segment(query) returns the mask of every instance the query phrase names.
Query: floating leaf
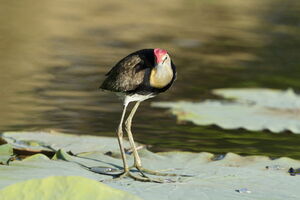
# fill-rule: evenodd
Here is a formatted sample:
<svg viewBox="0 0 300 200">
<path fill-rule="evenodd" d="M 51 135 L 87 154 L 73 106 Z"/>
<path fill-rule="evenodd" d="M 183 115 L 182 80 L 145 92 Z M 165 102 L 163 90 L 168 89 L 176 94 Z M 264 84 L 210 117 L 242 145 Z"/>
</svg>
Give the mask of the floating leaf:
<svg viewBox="0 0 300 200">
<path fill-rule="evenodd" d="M 300 133 L 300 96 L 296 94 L 291 90 L 284 91 L 269 89 L 217 89 L 212 92 L 223 97 L 234 99 L 232 101 L 220 100 L 207 100 L 199 103 L 187 102 L 159 102 L 151 104 L 156 107 L 171 108 L 173 114 L 177 116 L 179 120 L 190 121 L 199 125 L 211 125 L 215 124 L 225 129 L 229 129 L 244 128 L 248 130 L 257 131 L 266 129 L 276 133 L 287 130 L 296 133 Z"/>
<path fill-rule="evenodd" d="M 0 145 L 5 144 L 7 143 L 5 139 L 4 141 L 4 139 L 0 137 Z"/>
<path fill-rule="evenodd" d="M 45 160 L 49 160 L 49 159 L 46 155 L 38 153 L 38 154 L 33 155 L 25 158 L 25 159 L 22 160 L 24 161 L 30 161 Z"/>
<path fill-rule="evenodd" d="M 13 154 L 13 149 L 11 145 L 9 144 L 2 144 L 4 145 L 0 145 L 0 164 L 7 164 L 7 162 L 11 157 Z"/>
<path fill-rule="evenodd" d="M 52 176 L 47 178 L 39 179 L 34 179 L 22 182 L 17 183 L 9 186 L 0 191 L 0 199 L 3 200 L 63 200 L 70 200 L 68 199 L 77 200 L 86 200 L 90 199 L 97 200 L 140 200 L 138 197 L 123 191 L 112 188 L 104 184 L 97 181 L 78 176 Z"/>
<path fill-rule="evenodd" d="M 231 153 L 216 159 L 214 155 L 210 153 L 171 152 L 161 153 L 153 153 L 145 149 L 141 150 L 140 155 L 142 160 L 143 166 L 150 169 L 179 174 L 193 175 L 189 177 L 180 176 L 172 177 L 159 177 L 172 182 L 169 183 L 145 183 L 126 178 L 113 180 L 111 176 L 100 174 L 112 170 L 112 172 L 122 170 L 122 160 L 105 154 L 107 150 L 98 151 L 94 151 L 81 153 L 74 156 L 70 155 L 63 151 L 59 152 L 68 159 L 62 159 L 56 160 L 34 159 L 27 161 L 14 161 L 8 166 L 4 165 L 0 165 L 0 187 L 6 192 L 0 192 L 1 195 L 12 194 L 14 190 L 15 196 L 8 196 L 14 199 L 27 199 L 22 194 L 39 195 L 35 187 L 41 186 L 44 182 L 47 189 L 46 194 L 60 193 L 62 191 L 68 190 L 74 187 L 75 193 L 66 192 L 66 194 L 74 195 L 65 199 L 76 199 L 81 194 L 94 196 L 90 197 L 82 196 L 81 199 L 95 199 L 94 185 L 99 185 L 99 180 L 112 187 L 126 191 L 141 197 L 145 200 L 162 199 L 166 200 L 177 199 L 202 200 L 216 199 L 229 200 L 266 199 L 266 194 L 269 199 L 276 200 L 293 200 L 300 196 L 300 191 L 298 188 L 300 181 L 298 177 L 291 177 L 287 170 L 290 168 L 297 169 L 300 165 L 300 161 L 295 160 L 288 158 L 281 158 L 273 160 L 265 156 L 241 156 Z M 64 141 L 91 140 L 99 146 L 104 146 L 108 144 L 115 144 L 109 150 L 114 152 L 118 151 L 118 145 L 115 138 L 104 138 L 93 136 L 82 136 L 59 134 L 56 142 L 54 137 L 45 145 L 53 145 L 58 142 Z M 15 134 L 5 133 L 2 135 L 14 138 L 25 138 L 28 136 L 37 141 L 43 140 L 48 137 L 47 134 L 51 137 L 49 133 L 35 133 L 23 132 Z M 56 186 L 51 186 L 45 178 L 51 176 L 64 176 L 60 179 L 53 178 L 54 182 Z M 75 178 L 73 179 L 65 178 L 70 176 L 79 176 L 94 180 L 96 180 L 91 182 Z M 240 194 L 235 190 L 247 188 L 253 193 L 249 194 Z M 21 184 L 30 179 L 34 179 L 32 183 L 27 186 Z M 127 156 L 128 163 L 130 166 L 133 162 L 133 156 Z M 280 166 L 280 168 L 273 170 L 267 169 L 266 166 Z M 5 190 L 19 184 L 22 181 L 17 189 Z M 139 171 L 131 170 L 135 175 L 139 175 Z M 59 195 L 58 199 L 64 199 Z M 38 199 L 48 199 L 42 197 Z M 0 196 L 0 199 L 6 199 Z M 68 184 L 68 188 L 64 187 Z"/>
<path fill-rule="evenodd" d="M 27 157 L 30 156 L 41 153 L 49 157 L 49 158 L 54 156 L 55 152 L 54 149 L 52 149 L 48 146 L 43 143 L 44 142 L 40 142 L 33 140 L 17 140 L 11 137 L 6 137 L 2 135 L 1 137 L 2 141 L 7 142 L 13 147 L 13 152 L 19 160 Z"/>
<path fill-rule="evenodd" d="M 225 98 L 232 98 L 240 102 L 248 103 L 249 104 L 253 104 L 265 107 L 277 109 L 300 109 L 300 96 L 295 93 L 292 89 L 284 90 L 286 91 L 273 89 L 257 88 L 248 88 L 246 89 L 217 89 L 213 90 L 213 93 L 217 95 L 221 96 Z"/>
<path fill-rule="evenodd" d="M 95 137 L 91 136 L 80 136 L 74 137 L 71 135 L 67 135 L 59 133 L 37 132 L 5 132 L 0 136 L 9 143 L 12 144 L 15 149 L 21 149 L 25 148 L 32 151 L 42 151 L 40 150 L 47 151 L 52 151 L 52 153 L 57 151 L 60 149 L 64 149 L 66 152 L 71 151 L 75 154 L 86 152 L 97 151 L 105 152 L 110 151 L 114 152 L 114 151 L 118 150 L 117 139 L 113 140 L 108 137 L 101 137 L 102 142 L 100 146 L 98 142 L 95 142 Z M 35 141 L 34 143 L 28 141 Z M 38 139 L 36 138 L 38 134 Z M 34 146 L 29 145 L 34 144 Z M 40 144 L 38 146 L 35 144 Z"/>
<path fill-rule="evenodd" d="M 63 150 L 64 149 L 59 149 L 55 154 L 53 158 L 51 159 L 56 160 L 60 160 L 71 161 L 73 160 L 71 155 L 70 155 Z"/>
</svg>

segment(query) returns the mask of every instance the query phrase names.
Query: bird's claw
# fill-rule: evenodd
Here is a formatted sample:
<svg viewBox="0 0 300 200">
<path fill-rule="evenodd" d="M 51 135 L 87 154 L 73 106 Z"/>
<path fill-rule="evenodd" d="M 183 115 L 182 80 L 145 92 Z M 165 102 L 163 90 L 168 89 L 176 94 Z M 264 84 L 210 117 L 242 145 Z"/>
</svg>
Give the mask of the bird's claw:
<svg viewBox="0 0 300 200">
<path fill-rule="evenodd" d="M 180 176 L 180 175 L 173 173 L 163 173 L 159 171 L 150 170 L 142 167 L 140 166 L 133 166 L 129 169 L 134 168 L 135 168 L 143 175 L 141 176 L 146 176 L 145 173 L 147 174 L 159 176 Z"/>
<path fill-rule="evenodd" d="M 133 175 L 130 171 L 126 171 L 124 172 L 114 176 L 114 180 L 129 177 L 137 181 L 147 182 L 151 182 L 160 183 L 170 182 L 168 179 L 168 181 L 160 179 L 156 179 L 145 176 L 137 176 Z"/>
</svg>

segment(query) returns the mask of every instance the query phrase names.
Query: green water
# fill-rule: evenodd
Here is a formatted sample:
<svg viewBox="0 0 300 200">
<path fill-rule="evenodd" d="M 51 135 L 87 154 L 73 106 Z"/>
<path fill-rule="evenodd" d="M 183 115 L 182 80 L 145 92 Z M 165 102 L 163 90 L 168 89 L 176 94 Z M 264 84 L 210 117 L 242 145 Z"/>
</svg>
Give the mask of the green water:
<svg viewBox="0 0 300 200">
<path fill-rule="evenodd" d="M 293 88 L 296 92 L 300 92 L 300 2 L 296 0 L 230 0 L 226 1 L 214 0 L 177 0 L 154 2 L 149 0 L 115 1 L 78 0 L 70 1 L 66 0 L 40 1 L 27 0 L 23 1 L 2 1 L 0 9 L 0 120 L 0 130 L 57 130 L 70 133 L 114 136 L 121 112 L 121 103 L 115 95 L 97 90 L 107 71 L 121 58 L 134 50 L 157 47 L 168 49 L 178 69 L 178 78 L 174 86 L 167 92 L 142 104 L 134 120 L 134 135 L 137 141 L 150 145 L 152 150 L 157 151 L 173 150 L 206 151 L 219 154 L 229 151 L 245 155 L 254 154 L 268 155 L 273 157 L 284 156 L 300 159 L 300 136 L 290 133 L 249 132 L 244 130 L 223 130 L 215 126 L 201 127 L 189 123 L 185 124 L 178 123 L 175 117 L 169 114 L 166 110 L 150 107 L 150 101 L 177 101 L 182 100 L 197 101 L 215 97 L 210 94 L 211 89 L 229 87 L 261 87 L 285 89 Z"/>
</svg>

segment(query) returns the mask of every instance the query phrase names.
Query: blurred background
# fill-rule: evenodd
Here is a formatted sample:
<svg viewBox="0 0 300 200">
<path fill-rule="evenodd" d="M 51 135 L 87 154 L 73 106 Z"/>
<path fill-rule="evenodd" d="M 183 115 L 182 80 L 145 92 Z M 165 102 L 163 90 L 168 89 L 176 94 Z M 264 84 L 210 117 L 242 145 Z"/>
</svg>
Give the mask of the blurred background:
<svg viewBox="0 0 300 200">
<path fill-rule="evenodd" d="M 267 131 L 253 132 L 242 130 L 223 130 L 215 126 L 199 126 L 189 123 L 181 124 L 165 109 L 154 108 L 150 106 L 150 101 L 177 101 L 181 100 L 198 101 L 216 97 L 210 94 L 212 89 L 232 87 L 236 88 L 256 87 L 300 90 L 300 0 L 170 0 L 166 1 L 134 0 L 127 1 L 115 0 L 106 1 L 94 0 L 61 0 L 41 1 L 25 0 L 23 1 L 1 1 L 0 16 L 0 131 L 41 130 L 56 130 L 74 134 L 87 134 L 103 136 L 115 136 L 115 130 L 119 121 L 122 105 L 119 99 L 113 94 L 98 90 L 106 72 L 121 58 L 134 51 L 144 48 L 164 48 L 169 51 L 178 70 L 178 77 L 174 86 L 167 92 L 143 103 L 134 120 L 134 134 L 136 141 L 149 145 L 153 151 L 184 150 L 199 152 L 204 151 L 221 154 L 231 151 L 244 155 L 259 154 L 273 157 L 286 156 L 300 159 L 300 136 L 287 132 L 276 134 Z"/>
</svg>

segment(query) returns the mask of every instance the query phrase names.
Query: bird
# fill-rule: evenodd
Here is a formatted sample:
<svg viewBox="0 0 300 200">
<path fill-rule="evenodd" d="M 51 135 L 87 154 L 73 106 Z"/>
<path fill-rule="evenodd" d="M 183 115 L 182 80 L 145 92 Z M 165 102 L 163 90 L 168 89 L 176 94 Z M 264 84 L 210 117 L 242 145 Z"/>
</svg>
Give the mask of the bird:
<svg viewBox="0 0 300 200">
<path fill-rule="evenodd" d="M 150 178 L 144 173 L 161 176 L 169 175 L 173 176 L 176 174 L 168 174 L 150 170 L 143 167 L 133 138 L 133 135 L 131 130 L 132 120 L 141 102 L 166 91 L 172 86 L 176 78 L 176 68 L 167 50 L 159 48 L 155 48 L 153 49 L 141 49 L 130 54 L 122 59 L 106 74 L 106 78 L 101 85 L 100 89 L 116 93 L 123 101 L 123 109 L 120 122 L 116 132 L 119 146 L 123 163 L 123 171 L 117 176 L 118 178 L 129 177 L 133 178 L 135 180 L 149 182 L 162 182 L 159 180 Z M 123 123 L 125 126 L 125 130 L 127 134 L 130 145 L 133 151 L 134 160 L 134 164 L 132 167 L 128 167 L 123 141 Z M 130 102 L 136 102 L 126 120 L 124 124 L 124 121 L 127 107 Z M 131 168 L 136 168 L 141 174 L 141 176 L 133 175 L 130 171 Z"/>
</svg>

